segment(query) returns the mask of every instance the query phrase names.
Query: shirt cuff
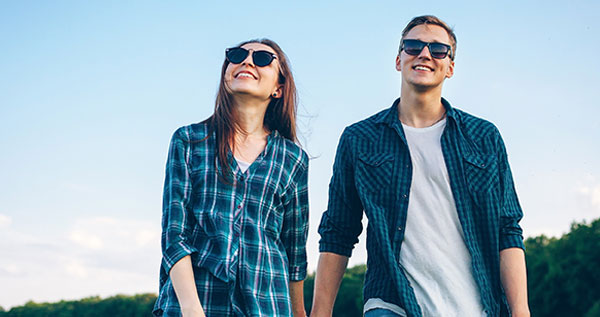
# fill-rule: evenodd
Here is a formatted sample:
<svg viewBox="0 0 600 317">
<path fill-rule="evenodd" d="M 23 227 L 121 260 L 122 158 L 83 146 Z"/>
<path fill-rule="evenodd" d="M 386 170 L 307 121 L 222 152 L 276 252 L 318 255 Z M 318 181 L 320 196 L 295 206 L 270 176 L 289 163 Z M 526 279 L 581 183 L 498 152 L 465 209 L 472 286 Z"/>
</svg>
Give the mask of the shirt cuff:
<svg viewBox="0 0 600 317">
<path fill-rule="evenodd" d="M 319 248 L 320 253 L 325 252 L 329 252 L 348 257 L 350 257 L 352 253 L 353 246 L 348 247 L 348 246 L 341 245 L 336 243 L 331 243 L 321 242 Z"/>
<path fill-rule="evenodd" d="M 195 252 L 195 249 L 189 247 L 184 243 L 180 242 L 172 245 L 167 248 L 164 252 L 163 257 L 163 261 L 167 274 L 169 274 L 172 266 L 184 257 L 191 254 Z"/>
<path fill-rule="evenodd" d="M 524 250 L 525 250 L 525 247 L 523 241 L 523 237 L 520 235 L 509 235 L 502 237 L 500 240 L 500 250 L 502 250 L 510 248 L 520 248 Z"/>
<path fill-rule="evenodd" d="M 290 281 L 301 281 L 305 279 L 307 275 L 307 263 L 302 264 L 304 265 L 294 266 L 290 266 L 289 269 L 289 277 Z"/>
</svg>

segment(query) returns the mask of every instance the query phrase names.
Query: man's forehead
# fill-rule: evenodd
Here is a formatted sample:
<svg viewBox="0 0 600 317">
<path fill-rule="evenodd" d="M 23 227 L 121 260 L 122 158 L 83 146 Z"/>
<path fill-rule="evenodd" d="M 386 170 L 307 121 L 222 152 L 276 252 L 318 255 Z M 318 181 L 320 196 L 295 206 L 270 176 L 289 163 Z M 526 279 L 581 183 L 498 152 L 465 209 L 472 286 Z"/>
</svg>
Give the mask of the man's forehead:
<svg viewBox="0 0 600 317">
<path fill-rule="evenodd" d="M 416 26 L 409 31 L 403 39 L 416 39 L 424 41 L 431 42 L 450 43 L 450 37 L 447 31 L 442 27 L 437 25 L 427 24 L 422 24 Z"/>
</svg>

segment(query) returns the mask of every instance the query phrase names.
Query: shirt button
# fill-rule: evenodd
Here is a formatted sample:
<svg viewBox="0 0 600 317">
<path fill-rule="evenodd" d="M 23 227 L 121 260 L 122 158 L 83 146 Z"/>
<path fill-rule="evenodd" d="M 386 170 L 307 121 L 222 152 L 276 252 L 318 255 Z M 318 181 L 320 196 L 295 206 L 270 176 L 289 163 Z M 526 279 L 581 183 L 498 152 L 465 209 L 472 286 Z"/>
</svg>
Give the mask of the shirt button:
<svg viewBox="0 0 600 317">
<path fill-rule="evenodd" d="M 242 208 L 242 204 L 241 204 L 237 206 L 237 209 L 241 209 Z"/>
<path fill-rule="evenodd" d="M 408 164 L 406 164 L 405 167 L 408 168 L 411 166 Z"/>
<path fill-rule="evenodd" d="M 406 194 L 403 194 L 402 196 L 405 200 L 408 196 Z"/>
<path fill-rule="evenodd" d="M 402 231 L 402 227 L 398 226 L 400 227 L 397 227 L 398 232 L 399 231 Z"/>
</svg>

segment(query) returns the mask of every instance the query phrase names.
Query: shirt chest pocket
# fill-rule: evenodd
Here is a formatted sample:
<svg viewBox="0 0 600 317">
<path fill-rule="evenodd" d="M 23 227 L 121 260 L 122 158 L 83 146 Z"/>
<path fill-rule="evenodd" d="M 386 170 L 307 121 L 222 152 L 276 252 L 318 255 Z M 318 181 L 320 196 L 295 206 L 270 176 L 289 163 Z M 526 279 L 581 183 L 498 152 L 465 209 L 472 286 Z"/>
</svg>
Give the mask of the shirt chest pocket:
<svg viewBox="0 0 600 317">
<path fill-rule="evenodd" d="M 263 222 L 266 233 L 271 235 L 277 239 L 281 236 L 282 229 L 285 210 L 283 200 L 287 197 L 283 195 L 283 191 L 271 187 L 263 197 L 262 204 L 258 213 L 259 217 L 263 217 L 261 221 Z"/>
<path fill-rule="evenodd" d="M 487 193 L 492 190 L 497 189 L 499 184 L 498 165 L 497 159 L 494 155 L 476 154 L 468 154 L 463 156 L 465 163 L 465 177 L 469 190 L 473 193 Z"/>
<path fill-rule="evenodd" d="M 355 180 L 357 187 L 357 189 L 369 192 L 379 192 L 388 187 L 390 183 L 393 172 L 394 162 L 394 156 L 390 153 L 360 153 L 357 161 L 355 175 Z"/>
</svg>

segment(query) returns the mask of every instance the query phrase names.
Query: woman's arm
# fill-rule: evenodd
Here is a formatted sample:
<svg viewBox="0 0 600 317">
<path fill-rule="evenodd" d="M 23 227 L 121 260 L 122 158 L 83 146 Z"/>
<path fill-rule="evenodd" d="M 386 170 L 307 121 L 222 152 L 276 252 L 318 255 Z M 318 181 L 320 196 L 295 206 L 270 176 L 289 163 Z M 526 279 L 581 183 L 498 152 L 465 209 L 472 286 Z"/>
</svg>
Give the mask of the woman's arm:
<svg viewBox="0 0 600 317">
<path fill-rule="evenodd" d="M 182 313 L 183 317 L 204 317 L 205 315 L 200 302 L 196 288 L 194 276 L 191 262 L 191 258 L 189 255 L 184 257 L 174 264 L 170 272 L 170 276 Z"/>
<path fill-rule="evenodd" d="M 163 270 L 170 276 L 183 316 L 205 316 L 197 294 L 190 254 L 196 252 L 195 247 L 189 243 L 189 234 L 196 224 L 189 212 L 187 207 L 191 194 L 191 177 L 189 165 L 189 134 L 185 128 L 180 128 L 173 135 L 168 155 L 163 198 L 162 241 L 163 263 Z"/>
<path fill-rule="evenodd" d="M 303 280 L 299 281 L 290 281 L 290 295 L 292 307 L 293 317 L 305 317 L 306 315 L 305 307 L 304 306 L 303 286 L 304 281 Z"/>
<path fill-rule="evenodd" d="M 289 263 L 289 292 L 293 315 L 302 317 L 306 316 L 304 305 L 303 285 L 307 272 L 306 241 L 308 233 L 308 157 L 303 151 L 301 161 L 296 167 L 297 169 L 293 178 L 293 183 L 288 198 L 284 204 L 285 213 L 282 228 L 282 232 L 280 237 L 286 250 Z"/>
</svg>

